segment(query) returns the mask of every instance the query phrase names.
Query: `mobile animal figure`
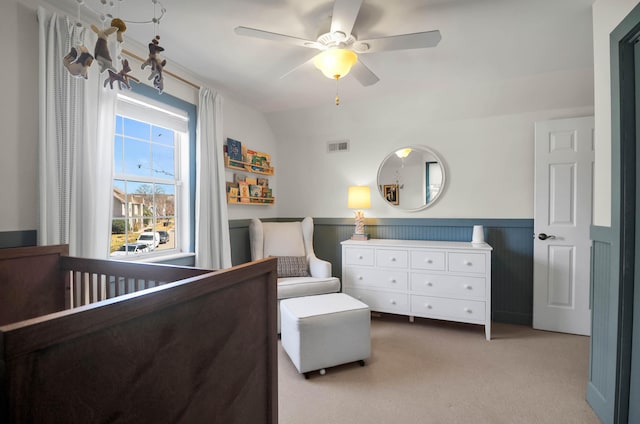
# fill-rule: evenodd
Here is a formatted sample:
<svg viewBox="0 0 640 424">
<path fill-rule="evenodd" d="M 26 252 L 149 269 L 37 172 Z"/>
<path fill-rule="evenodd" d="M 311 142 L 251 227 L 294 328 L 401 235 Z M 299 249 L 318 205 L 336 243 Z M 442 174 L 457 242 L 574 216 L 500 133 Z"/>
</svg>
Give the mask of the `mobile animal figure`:
<svg viewBox="0 0 640 424">
<path fill-rule="evenodd" d="M 146 65 L 151 67 L 151 73 L 148 78 L 148 80 L 153 80 L 154 87 L 161 93 L 163 92 L 163 68 L 166 64 L 166 60 L 160 61 L 158 53 L 164 51 L 163 47 L 159 46 L 159 36 L 156 35 L 149 44 L 149 54 L 147 60 L 141 64 L 141 69 L 145 69 Z"/>
<path fill-rule="evenodd" d="M 72 47 L 69 53 L 63 57 L 63 62 L 65 67 L 73 77 L 87 79 L 87 72 L 94 59 L 85 46 L 82 45 L 77 47 Z"/>
<path fill-rule="evenodd" d="M 96 25 L 91 25 L 91 29 L 98 35 L 98 39 L 95 46 L 94 53 L 95 59 L 100 66 L 100 73 L 101 73 L 108 69 L 112 69 L 115 70 L 112 65 L 112 61 L 108 47 L 107 42 L 108 36 L 114 32 L 118 31 L 118 27 L 110 27 L 106 29 L 102 30 L 95 26 Z"/>
<path fill-rule="evenodd" d="M 113 83 L 117 81 L 120 91 L 125 87 L 130 90 L 131 88 L 129 80 L 133 80 L 139 83 L 138 79 L 128 74 L 131 70 L 128 60 L 124 59 L 122 62 L 122 69 L 117 73 L 113 72 L 110 68 L 108 71 L 109 76 L 104 82 L 104 88 L 109 84 L 111 89 L 113 89 Z"/>
</svg>

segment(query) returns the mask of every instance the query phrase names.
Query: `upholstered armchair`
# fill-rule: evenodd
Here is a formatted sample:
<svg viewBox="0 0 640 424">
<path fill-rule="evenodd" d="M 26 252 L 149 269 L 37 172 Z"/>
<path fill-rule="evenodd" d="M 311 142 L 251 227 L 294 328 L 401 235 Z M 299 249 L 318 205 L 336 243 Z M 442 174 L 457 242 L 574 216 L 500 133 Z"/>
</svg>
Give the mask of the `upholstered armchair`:
<svg viewBox="0 0 640 424">
<path fill-rule="evenodd" d="M 278 309 L 278 333 L 280 333 L 280 300 L 289 298 L 338 292 L 341 288 L 339 279 L 332 276 L 332 267 L 330 262 L 316 258 L 313 247 L 313 221 L 311 217 L 306 217 L 302 221 L 288 222 L 263 222 L 258 219 L 252 219 L 249 226 L 251 253 L 252 260 L 256 260 L 271 256 L 278 257 L 278 285 L 277 289 Z"/>
</svg>

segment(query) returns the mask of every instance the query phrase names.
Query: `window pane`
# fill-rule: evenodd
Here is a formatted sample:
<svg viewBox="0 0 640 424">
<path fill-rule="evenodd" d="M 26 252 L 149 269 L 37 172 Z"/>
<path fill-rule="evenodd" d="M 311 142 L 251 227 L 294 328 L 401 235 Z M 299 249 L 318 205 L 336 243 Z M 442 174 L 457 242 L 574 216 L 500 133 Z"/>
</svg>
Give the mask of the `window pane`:
<svg viewBox="0 0 640 424">
<path fill-rule="evenodd" d="M 114 171 L 117 175 L 123 172 L 123 159 L 124 161 L 123 155 L 124 151 L 123 150 L 123 140 L 121 136 L 116 135 L 114 138 Z"/>
<path fill-rule="evenodd" d="M 124 152 L 124 171 L 126 175 L 151 176 L 151 147 L 150 143 L 139 141 L 126 137 L 124 141 L 125 145 Z"/>
<path fill-rule="evenodd" d="M 172 146 L 174 146 L 174 131 L 164 128 L 156 126 L 152 126 L 152 141 L 156 143 Z"/>
<path fill-rule="evenodd" d="M 160 236 L 160 244 L 158 249 L 171 249 L 175 248 L 176 233 L 175 228 L 175 185 L 169 184 L 156 184 L 155 193 L 156 229 Z"/>
<path fill-rule="evenodd" d="M 153 169 L 151 175 L 160 178 L 175 178 L 175 172 L 174 147 L 167 147 L 156 144 L 153 147 L 152 157 Z"/>
<path fill-rule="evenodd" d="M 115 128 L 115 133 L 118 134 L 122 134 L 123 132 L 123 117 L 118 115 L 117 117 L 116 115 Z"/>
<path fill-rule="evenodd" d="M 150 139 L 150 130 L 151 126 L 149 124 L 128 118 L 124 118 L 124 133 L 128 136 L 141 139 L 148 140 Z"/>
</svg>

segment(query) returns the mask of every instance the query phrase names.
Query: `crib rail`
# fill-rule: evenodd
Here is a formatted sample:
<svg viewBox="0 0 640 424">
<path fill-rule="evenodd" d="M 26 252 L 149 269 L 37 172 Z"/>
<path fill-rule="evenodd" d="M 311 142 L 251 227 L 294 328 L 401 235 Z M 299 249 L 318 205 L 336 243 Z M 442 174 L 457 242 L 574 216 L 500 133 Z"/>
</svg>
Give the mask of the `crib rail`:
<svg viewBox="0 0 640 424">
<path fill-rule="evenodd" d="M 63 272 L 68 273 L 68 288 L 69 292 L 68 309 L 81 306 L 158 286 L 175 281 L 204 274 L 212 271 L 202 269 L 168 265 L 149 264 L 107 260 L 101 260 L 62 256 L 60 260 L 60 266 Z"/>
</svg>

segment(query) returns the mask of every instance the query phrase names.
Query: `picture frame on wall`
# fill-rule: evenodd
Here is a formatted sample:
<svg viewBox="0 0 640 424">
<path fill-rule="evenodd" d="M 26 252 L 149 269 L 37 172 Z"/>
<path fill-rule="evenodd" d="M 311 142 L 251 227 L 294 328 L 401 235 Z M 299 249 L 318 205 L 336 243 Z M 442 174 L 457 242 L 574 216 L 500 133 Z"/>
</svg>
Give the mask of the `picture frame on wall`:
<svg viewBox="0 0 640 424">
<path fill-rule="evenodd" d="M 390 185 L 385 185 L 383 186 L 383 190 L 384 196 L 387 202 L 394 205 L 398 205 L 399 203 L 399 194 L 398 185 L 396 184 L 388 184 Z"/>
</svg>

